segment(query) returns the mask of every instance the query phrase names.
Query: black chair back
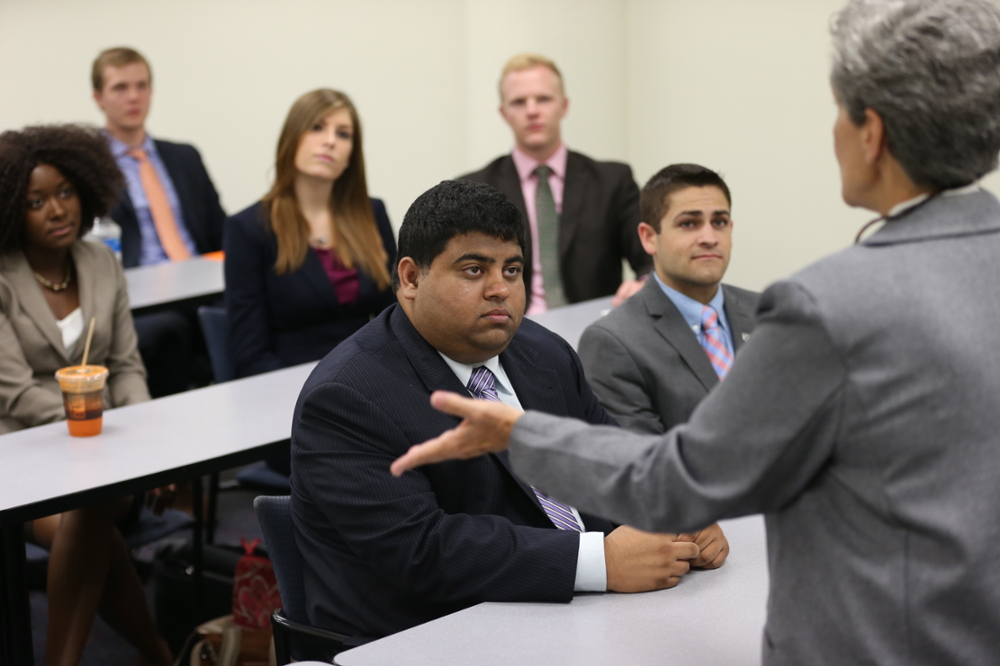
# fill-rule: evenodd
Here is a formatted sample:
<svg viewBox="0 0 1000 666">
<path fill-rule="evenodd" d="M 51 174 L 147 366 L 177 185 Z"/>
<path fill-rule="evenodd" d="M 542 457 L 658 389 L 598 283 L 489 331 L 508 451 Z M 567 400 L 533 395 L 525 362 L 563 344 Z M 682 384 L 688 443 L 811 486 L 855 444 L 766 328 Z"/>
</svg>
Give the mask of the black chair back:
<svg viewBox="0 0 1000 666">
<path fill-rule="evenodd" d="M 254 499 L 254 509 L 263 534 L 266 549 L 273 565 L 281 596 L 284 615 L 287 619 L 304 624 L 308 622 L 305 611 L 304 562 L 295 541 L 294 528 L 290 512 L 290 496 L 259 496 Z"/>
<path fill-rule="evenodd" d="M 229 342 L 229 328 L 228 315 L 225 308 L 210 306 L 200 306 L 197 311 L 216 383 L 221 383 L 235 378 L 235 367 L 230 353 Z"/>
<path fill-rule="evenodd" d="M 277 663 L 281 665 L 289 663 L 292 657 L 299 661 L 308 659 L 331 660 L 333 656 L 346 648 L 345 643 L 347 636 L 309 626 L 305 608 L 304 561 L 295 541 L 294 528 L 290 511 L 290 496 L 260 496 L 254 499 L 254 508 L 275 573 L 284 609 L 274 611 L 272 618 Z"/>
</svg>

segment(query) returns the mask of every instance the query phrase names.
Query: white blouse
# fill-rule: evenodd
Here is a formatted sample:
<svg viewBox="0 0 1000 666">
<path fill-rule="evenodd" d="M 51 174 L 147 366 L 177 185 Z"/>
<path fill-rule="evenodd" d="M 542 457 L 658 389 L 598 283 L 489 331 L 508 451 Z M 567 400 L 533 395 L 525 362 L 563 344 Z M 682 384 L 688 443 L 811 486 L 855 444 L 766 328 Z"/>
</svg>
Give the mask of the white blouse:
<svg viewBox="0 0 1000 666">
<path fill-rule="evenodd" d="M 84 329 L 84 321 L 81 308 L 79 306 L 63 319 L 57 320 L 57 324 L 61 332 L 64 345 L 68 355 L 71 353 L 72 349 L 81 337 Z"/>
</svg>

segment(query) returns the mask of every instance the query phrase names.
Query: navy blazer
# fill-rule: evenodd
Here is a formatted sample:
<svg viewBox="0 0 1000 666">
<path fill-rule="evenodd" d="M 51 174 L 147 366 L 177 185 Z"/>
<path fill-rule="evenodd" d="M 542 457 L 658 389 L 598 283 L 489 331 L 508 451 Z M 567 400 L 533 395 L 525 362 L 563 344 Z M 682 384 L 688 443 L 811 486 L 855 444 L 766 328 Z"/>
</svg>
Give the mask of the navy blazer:
<svg viewBox="0 0 1000 666">
<path fill-rule="evenodd" d="M 558 243 L 562 283 L 567 301 L 573 303 L 614 294 L 622 281 L 622 258 L 627 259 L 637 275 L 647 274 L 652 269 L 652 260 L 642 247 L 637 230 L 640 221 L 639 192 L 629 166 L 623 163 L 598 161 L 577 152 L 568 151 Z M 533 264 L 530 229 L 519 177 L 511 155 L 503 155 L 479 171 L 463 175 L 461 179 L 489 184 L 505 194 L 520 210 L 526 227 L 528 244 L 524 266 L 524 280 L 530 305 Z"/>
<path fill-rule="evenodd" d="M 225 300 L 230 326 L 230 347 L 237 376 L 244 377 L 319 359 L 395 300 L 390 286 L 380 292 L 371 277 L 359 270 L 359 296 L 355 302 L 344 306 L 339 302 L 336 291 L 316 254 L 310 248 L 302 266 L 296 271 L 279 276 L 273 270 L 277 257 L 277 241 L 270 226 L 269 213 L 260 202 L 227 219 L 225 229 Z M 391 273 L 396 254 L 395 238 L 382 201 L 372 198 L 371 203 L 377 226 L 388 256 L 387 265 Z"/>
<path fill-rule="evenodd" d="M 292 511 L 298 545 L 304 558 L 307 613 L 311 624 L 359 637 L 378 637 L 397 632 L 483 601 L 568 601 L 572 600 L 580 535 L 554 528 L 531 489 L 512 473 L 506 453 L 426 466 L 394 479 L 389 472 L 390 463 L 408 448 L 457 425 L 459 419 L 434 410 L 429 403 L 430 392 L 441 389 L 469 395 L 437 351 L 418 334 L 400 307 L 395 304 L 328 355 L 307 379 L 296 405 L 292 430 Z M 578 358 L 565 341 L 527 318 L 500 359 L 523 407 L 597 423 L 614 424 L 588 387 Z M 605 520 L 584 515 L 587 530 L 608 532 L 614 526 Z"/>
<path fill-rule="evenodd" d="M 222 250 L 223 240 L 223 226 L 226 215 L 220 204 L 218 195 L 196 148 L 190 145 L 154 139 L 155 146 L 175 188 L 184 218 L 184 224 L 199 254 Z M 141 254 L 141 233 L 133 203 L 126 191 L 110 215 L 122 228 L 121 247 L 123 267 L 138 266 Z"/>
</svg>

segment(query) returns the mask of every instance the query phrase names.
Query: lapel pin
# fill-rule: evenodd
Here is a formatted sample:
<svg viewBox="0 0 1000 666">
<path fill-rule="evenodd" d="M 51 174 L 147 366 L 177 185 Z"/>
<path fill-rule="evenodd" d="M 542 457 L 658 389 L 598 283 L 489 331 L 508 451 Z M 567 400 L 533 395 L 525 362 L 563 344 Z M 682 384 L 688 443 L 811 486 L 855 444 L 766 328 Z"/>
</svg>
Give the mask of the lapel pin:
<svg viewBox="0 0 1000 666">
<path fill-rule="evenodd" d="M 742 335 L 742 340 L 745 342 L 749 339 L 750 335 L 749 333 L 745 332 L 743 332 Z"/>
</svg>

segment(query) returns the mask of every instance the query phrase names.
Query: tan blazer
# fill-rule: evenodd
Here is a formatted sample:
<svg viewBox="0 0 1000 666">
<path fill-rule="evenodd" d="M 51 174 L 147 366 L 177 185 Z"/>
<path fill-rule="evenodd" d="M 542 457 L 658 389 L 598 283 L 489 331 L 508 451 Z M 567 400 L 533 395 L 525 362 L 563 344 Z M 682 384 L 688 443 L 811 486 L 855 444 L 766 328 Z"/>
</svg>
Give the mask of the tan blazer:
<svg viewBox="0 0 1000 666">
<path fill-rule="evenodd" d="M 0 433 L 7 432 L 64 419 L 64 410 L 60 391 L 54 376 L 56 369 L 82 362 L 85 333 L 69 354 L 64 347 L 61 332 L 25 257 L 20 251 L 0 256 Z M 149 400 L 145 369 L 137 348 L 137 338 L 130 310 L 126 283 L 122 269 L 112 252 L 102 245 L 78 240 L 71 248 L 79 290 L 79 298 L 86 329 L 92 316 L 97 318 L 88 363 L 108 366 L 110 374 L 105 394 L 105 409 Z"/>
</svg>

